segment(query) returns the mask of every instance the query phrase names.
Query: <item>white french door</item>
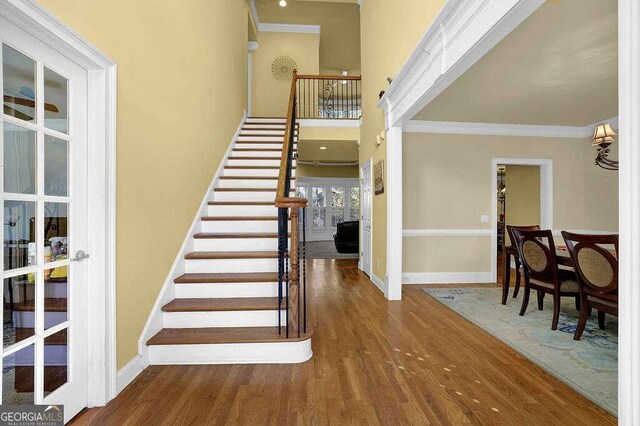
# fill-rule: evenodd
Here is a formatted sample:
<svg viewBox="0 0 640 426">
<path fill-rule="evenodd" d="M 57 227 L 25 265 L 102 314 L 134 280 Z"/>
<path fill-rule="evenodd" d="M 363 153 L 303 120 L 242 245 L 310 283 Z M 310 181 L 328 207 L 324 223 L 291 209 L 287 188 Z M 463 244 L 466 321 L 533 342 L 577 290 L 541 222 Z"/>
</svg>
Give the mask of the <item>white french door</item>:
<svg viewBox="0 0 640 426">
<path fill-rule="evenodd" d="M 0 18 L 1 70 L 0 86 L 3 96 L 3 111 L 0 130 L 0 194 L 2 198 L 3 248 L 2 291 L 3 305 L 2 386 L 1 403 L 8 405 L 31 404 L 64 404 L 66 422 L 87 405 L 88 310 L 89 262 L 82 251 L 87 249 L 87 100 L 87 72 L 67 58 L 4 19 Z"/>
<path fill-rule="evenodd" d="M 361 227 L 362 231 L 361 236 L 361 269 L 371 277 L 371 261 L 372 257 L 371 252 L 371 240 L 372 200 L 372 187 L 371 168 L 372 160 L 363 163 L 361 170 L 361 184 L 362 188 L 361 205 Z"/>
</svg>

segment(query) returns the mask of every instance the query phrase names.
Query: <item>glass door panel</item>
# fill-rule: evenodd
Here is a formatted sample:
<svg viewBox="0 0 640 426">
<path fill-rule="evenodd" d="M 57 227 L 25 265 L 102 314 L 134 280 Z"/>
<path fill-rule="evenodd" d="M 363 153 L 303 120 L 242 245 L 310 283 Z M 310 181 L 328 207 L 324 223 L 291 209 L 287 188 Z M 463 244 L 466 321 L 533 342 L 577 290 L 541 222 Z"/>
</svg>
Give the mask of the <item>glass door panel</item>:
<svg viewBox="0 0 640 426">
<path fill-rule="evenodd" d="M 0 193 L 3 205 L 3 336 L 2 367 L 3 371 L 2 404 L 65 404 L 65 415 L 73 415 L 87 404 L 87 336 L 88 268 L 86 262 L 71 262 L 71 253 L 87 247 L 87 146 L 86 116 L 87 88 L 86 71 L 14 26 L 3 21 L 1 26 L 3 114 L 1 122 L 3 169 Z"/>
</svg>

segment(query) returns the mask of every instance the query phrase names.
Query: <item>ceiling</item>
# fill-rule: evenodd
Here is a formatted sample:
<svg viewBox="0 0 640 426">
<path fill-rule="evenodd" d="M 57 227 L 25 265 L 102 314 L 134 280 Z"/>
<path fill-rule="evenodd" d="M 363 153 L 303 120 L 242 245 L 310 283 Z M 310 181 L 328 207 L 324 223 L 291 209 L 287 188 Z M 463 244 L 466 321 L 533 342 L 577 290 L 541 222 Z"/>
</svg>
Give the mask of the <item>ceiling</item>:
<svg viewBox="0 0 640 426">
<path fill-rule="evenodd" d="M 617 116 L 617 0 L 557 0 L 547 2 L 482 58 L 418 114 L 413 119 L 439 121 L 584 126 Z"/>
<path fill-rule="evenodd" d="M 298 148 L 299 160 L 304 161 L 342 162 L 357 162 L 359 158 L 358 148 L 355 140 L 300 140 Z M 321 150 L 322 145 L 328 148 L 325 150 Z"/>
<path fill-rule="evenodd" d="M 255 0 L 260 23 L 273 23 L 307 25 L 321 25 L 320 50 L 320 67 L 321 73 L 338 73 L 343 70 L 348 70 L 352 75 L 360 72 L 360 18 L 359 7 L 354 0 L 333 1 L 309 0 L 289 0 L 287 7 L 283 8 L 278 5 L 278 0 Z"/>
</svg>

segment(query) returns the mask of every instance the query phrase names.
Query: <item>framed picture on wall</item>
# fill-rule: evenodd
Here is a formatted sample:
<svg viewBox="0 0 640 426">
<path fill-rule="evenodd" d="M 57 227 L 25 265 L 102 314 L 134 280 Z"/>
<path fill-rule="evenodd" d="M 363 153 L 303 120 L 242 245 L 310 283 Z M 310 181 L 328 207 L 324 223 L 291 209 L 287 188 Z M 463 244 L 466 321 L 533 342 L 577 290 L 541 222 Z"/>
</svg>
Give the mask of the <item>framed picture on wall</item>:
<svg viewBox="0 0 640 426">
<path fill-rule="evenodd" d="M 380 160 L 379 162 L 375 163 L 373 173 L 374 171 L 374 185 L 375 195 L 378 195 L 384 193 L 384 175 L 383 177 L 384 169 L 384 160 Z"/>
</svg>

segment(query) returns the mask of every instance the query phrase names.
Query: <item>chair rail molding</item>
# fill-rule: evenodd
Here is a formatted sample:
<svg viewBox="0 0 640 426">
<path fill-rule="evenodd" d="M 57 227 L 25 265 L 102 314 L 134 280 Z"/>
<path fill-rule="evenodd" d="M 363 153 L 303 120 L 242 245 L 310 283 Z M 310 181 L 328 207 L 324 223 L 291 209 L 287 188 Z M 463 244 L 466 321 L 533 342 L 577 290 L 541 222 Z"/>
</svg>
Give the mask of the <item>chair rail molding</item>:
<svg viewBox="0 0 640 426">
<path fill-rule="evenodd" d="M 493 235 L 491 229 L 403 229 L 403 237 L 489 237 Z"/>
<path fill-rule="evenodd" d="M 545 0 L 503 0 L 499 1 L 479 0 L 448 0 L 425 33 L 419 43 L 378 104 L 385 112 L 388 127 L 396 126 L 399 121 L 410 119 L 438 95 L 539 7 L 543 4 Z"/>
<path fill-rule="evenodd" d="M 0 16 L 48 45 L 86 70 L 88 75 L 88 139 L 92 142 L 89 146 L 89 185 L 92 189 L 89 202 L 89 249 L 92 259 L 90 273 L 92 280 L 89 290 L 89 312 L 88 371 L 89 376 L 88 397 L 89 406 L 104 405 L 117 394 L 116 375 L 116 268 L 116 244 L 116 137 L 117 67 L 114 61 L 35 1 L 27 0 L 1 0 L 0 5 Z"/>
<path fill-rule="evenodd" d="M 640 312 L 638 308 L 640 304 L 640 239 L 640 148 L 638 144 L 640 140 L 640 124 L 638 120 L 640 116 L 640 3 L 636 0 L 618 0 L 619 78 L 619 140 L 624 142 L 619 145 L 619 209 L 620 247 L 619 262 L 619 343 L 618 356 L 619 360 L 618 385 L 618 421 L 620 425 L 640 425 Z"/>
</svg>

